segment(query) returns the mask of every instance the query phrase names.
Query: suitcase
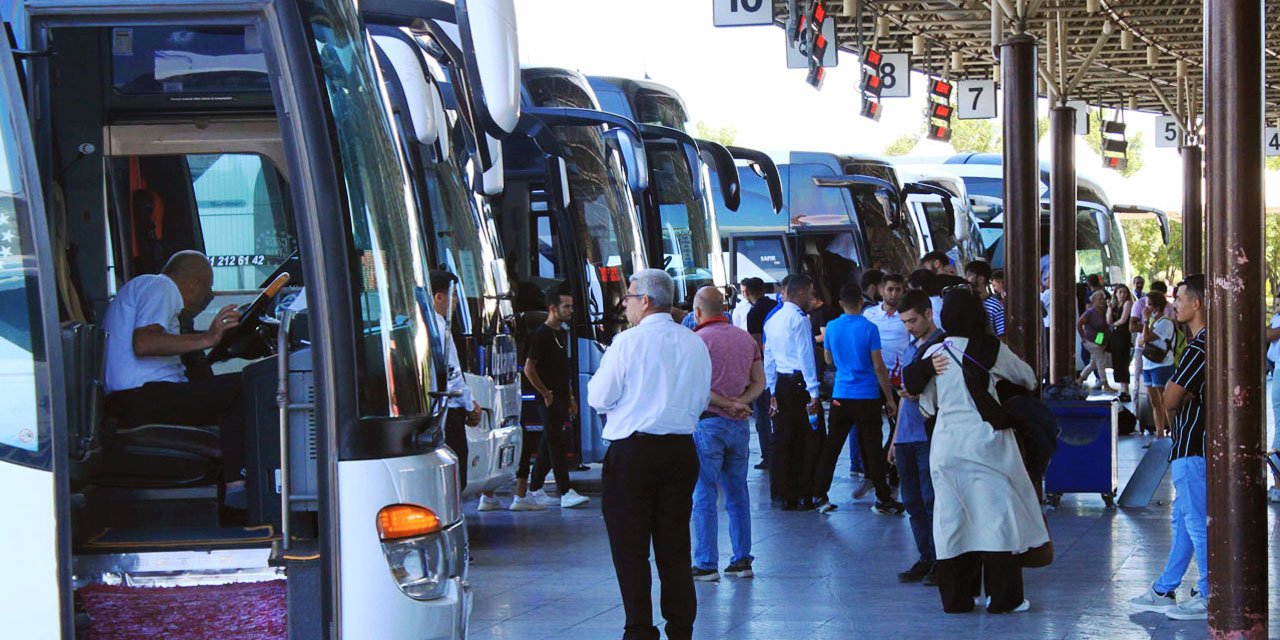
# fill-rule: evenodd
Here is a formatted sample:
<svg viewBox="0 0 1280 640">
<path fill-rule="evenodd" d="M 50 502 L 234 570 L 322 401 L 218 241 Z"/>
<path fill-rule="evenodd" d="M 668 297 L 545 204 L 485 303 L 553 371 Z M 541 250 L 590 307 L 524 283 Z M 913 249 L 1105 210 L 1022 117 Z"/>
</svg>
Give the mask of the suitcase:
<svg viewBox="0 0 1280 640">
<path fill-rule="evenodd" d="M 1055 506 L 1059 503 L 1062 495 L 1068 493 L 1097 493 L 1110 508 L 1114 506 L 1117 489 L 1117 435 L 1120 404 L 1114 401 L 1100 400 L 1046 400 L 1045 403 L 1053 413 L 1060 429 L 1057 449 L 1046 470 L 1044 482 L 1046 501 Z"/>
</svg>

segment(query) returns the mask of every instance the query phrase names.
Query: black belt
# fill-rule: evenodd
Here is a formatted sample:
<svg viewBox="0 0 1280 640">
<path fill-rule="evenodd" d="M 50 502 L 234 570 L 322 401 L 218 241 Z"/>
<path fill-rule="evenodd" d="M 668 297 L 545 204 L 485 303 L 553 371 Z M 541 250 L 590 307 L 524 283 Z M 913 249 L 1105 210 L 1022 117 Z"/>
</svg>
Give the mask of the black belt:
<svg viewBox="0 0 1280 640">
<path fill-rule="evenodd" d="M 654 434 L 637 431 L 618 441 L 624 440 L 637 439 L 635 440 L 652 439 L 690 438 L 692 438 L 692 434 Z"/>
<path fill-rule="evenodd" d="M 710 411 L 705 411 L 699 416 L 699 420 L 704 420 L 706 419 L 722 417 L 718 414 L 714 412 Z"/>
<path fill-rule="evenodd" d="M 795 371 L 791 371 L 793 372 L 779 373 L 778 374 L 779 377 L 803 377 L 803 372 Z"/>
</svg>

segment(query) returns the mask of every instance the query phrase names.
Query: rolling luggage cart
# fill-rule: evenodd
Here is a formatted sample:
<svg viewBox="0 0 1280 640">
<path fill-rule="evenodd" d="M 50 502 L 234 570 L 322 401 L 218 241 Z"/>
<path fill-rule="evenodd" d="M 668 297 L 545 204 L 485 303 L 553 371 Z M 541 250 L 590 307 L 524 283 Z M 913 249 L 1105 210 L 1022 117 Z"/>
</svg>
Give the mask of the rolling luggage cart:
<svg viewBox="0 0 1280 640">
<path fill-rule="evenodd" d="M 1120 403 L 1106 400 L 1045 400 L 1046 404 L 1054 414 L 1060 428 L 1058 447 L 1045 473 L 1044 488 L 1046 502 L 1056 507 L 1064 493 L 1098 493 L 1109 508 L 1114 506 L 1117 493 L 1117 421 Z"/>
</svg>

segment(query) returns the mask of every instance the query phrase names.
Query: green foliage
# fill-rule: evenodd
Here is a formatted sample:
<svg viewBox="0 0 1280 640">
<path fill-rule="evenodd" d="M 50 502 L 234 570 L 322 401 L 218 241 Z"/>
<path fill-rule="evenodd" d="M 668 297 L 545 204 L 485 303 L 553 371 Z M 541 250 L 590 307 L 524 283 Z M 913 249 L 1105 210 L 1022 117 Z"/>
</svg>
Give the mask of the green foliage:
<svg viewBox="0 0 1280 640">
<path fill-rule="evenodd" d="M 1044 117 L 1037 120 L 1037 142 L 1039 142 L 1048 132 L 1050 125 L 1050 121 L 1048 117 Z"/>
<path fill-rule="evenodd" d="M 1266 261 L 1265 276 L 1269 285 L 1270 296 L 1280 295 L 1280 215 L 1274 214 L 1268 214 L 1265 218 L 1265 246 L 1264 253 Z"/>
<path fill-rule="evenodd" d="M 699 121 L 695 123 L 696 138 L 713 141 L 725 146 L 733 145 L 736 138 L 737 130 L 735 127 L 714 127 L 703 121 Z"/>
<path fill-rule="evenodd" d="M 1266 169 L 1269 171 L 1280 171 L 1280 157 L 1270 157 L 1266 159 Z"/>
<path fill-rule="evenodd" d="M 1156 220 L 1148 218 L 1133 220 L 1122 220 L 1121 222 L 1128 248 L 1131 276 L 1143 276 L 1148 283 L 1158 280 L 1163 280 L 1168 283 L 1177 282 L 1182 277 L 1183 229 L 1181 221 L 1170 220 L 1170 242 L 1168 246 L 1163 245 L 1160 227 Z"/>
<path fill-rule="evenodd" d="M 952 135 L 950 143 L 958 153 L 979 153 L 996 152 L 1000 150 L 1000 138 L 992 120 L 965 120 L 953 119 L 952 124 Z M 885 147 L 884 156 L 906 156 L 924 136 L 924 125 L 916 132 L 904 134 Z"/>
<path fill-rule="evenodd" d="M 883 155 L 888 156 L 905 156 L 914 148 L 921 138 L 922 134 L 918 132 L 903 135 L 888 145 L 883 151 Z"/>
<path fill-rule="evenodd" d="M 1127 178 L 1138 172 L 1143 166 L 1142 154 L 1143 146 L 1143 133 L 1130 128 L 1126 133 L 1126 138 L 1128 143 L 1127 164 L 1125 168 L 1120 171 L 1121 176 Z M 1094 152 L 1102 157 L 1102 126 L 1103 118 L 1101 109 L 1089 116 L 1091 121 L 1089 133 L 1085 135 L 1085 141 Z"/>
</svg>

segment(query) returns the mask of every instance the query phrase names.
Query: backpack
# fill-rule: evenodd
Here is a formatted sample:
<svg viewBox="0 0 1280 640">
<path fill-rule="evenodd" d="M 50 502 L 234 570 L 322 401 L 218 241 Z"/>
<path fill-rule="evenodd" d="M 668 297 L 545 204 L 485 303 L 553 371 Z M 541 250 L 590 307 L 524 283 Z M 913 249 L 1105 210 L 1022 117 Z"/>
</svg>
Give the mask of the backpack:
<svg viewBox="0 0 1280 640">
<path fill-rule="evenodd" d="M 1174 364 L 1180 362 L 1183 354 L 1189 342 L 1186 331 L 1175 323 L 1175 327 L 1173 339 Z"/>
<path fill-rule="evenodd" d="M 1170 340 L 1164 340 L 1163 347 L 1159 346 L 1159 341 L 1144 344 L 1141 355 L 1148 360 L 1158 363 L 1163 362 L 1168 355 L 1171 345 L 1169 344 Z M 1174 334 L 1172 340 L 1176 341 L 1181 332 L 1178 331 L 1175 323 Z M 1167 318 L 1162 317 L 1152 324 L 1153 332 L 1155 324 L 1162 320 Z"/>
</svg>

